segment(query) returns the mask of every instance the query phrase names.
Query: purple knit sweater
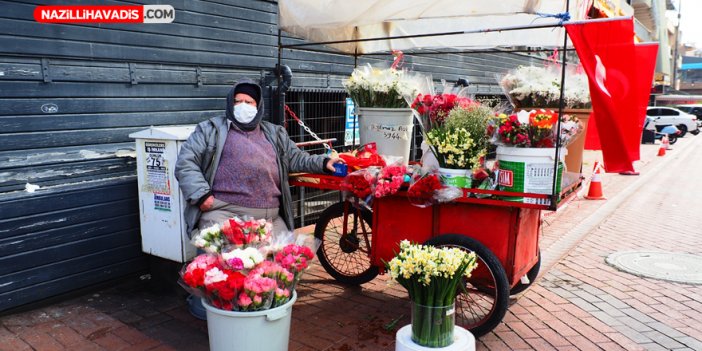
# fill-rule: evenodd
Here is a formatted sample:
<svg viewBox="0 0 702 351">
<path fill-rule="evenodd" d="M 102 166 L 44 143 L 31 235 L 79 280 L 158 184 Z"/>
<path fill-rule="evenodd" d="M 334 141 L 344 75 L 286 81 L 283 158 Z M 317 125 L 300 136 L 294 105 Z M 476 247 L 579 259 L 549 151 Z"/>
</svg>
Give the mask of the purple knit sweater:
<svg viewBox="0 0 702 351">
<path fill-rule="evenodd" d="M 280 181 L 275 152 L 272 146 L 259 127 L 249 132 L 241 131 L 231 124 L 227 137 L 212 187 L 214 197 L 225 202 L 235 205 L 252 208 L 278 208 L 280 204 Z"/>
</svg>

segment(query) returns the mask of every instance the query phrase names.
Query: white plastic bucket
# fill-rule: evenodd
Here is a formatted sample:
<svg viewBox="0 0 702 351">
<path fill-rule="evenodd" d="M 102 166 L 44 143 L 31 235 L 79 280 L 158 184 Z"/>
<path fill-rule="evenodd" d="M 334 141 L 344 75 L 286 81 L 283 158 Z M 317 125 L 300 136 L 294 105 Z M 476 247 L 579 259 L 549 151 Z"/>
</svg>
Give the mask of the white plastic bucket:
<svg viewBox="0 0 702 351">
<path fill-rule="evenodd" d="M 244 312 L 226 311 L 213 307 L 203 300 L 203 304 L 207 312 L 207 322 L 210 351 L 250 350 L 265 351 L 280 351 L 288 350 L 292 308 L 297 296 L 294 291 L 291 300 L 281 306 L 267 310 L 252 312 Z"/>
<path fill-rule="evenodd" d="M 501 190 L 517 192 L 543 194 L 552 194 L 555 157 L 555 148 L 524 148 L 499 146 L 496 151 L 499 164 L 498 184 Z M 563 162 L 567 152 L 566 148 L 561 148 L 559 154 L 560 161 L 558 169 L 556 192 L 560 192 L 563 169 Z M 544 199 L 507 197 L 505 200 L 536 204 L 550 205 L 550 200 Z"/>
<path fill-rule="evenodd" d="M 409 160 L 410 149 L 413 132 L 413 116 L 412 109 L 408 108 L 358 108 L 358 118 L 360 130 L 360 140 L 361 144 L 365 144 L 375 142 L 377 147 L 378 154 L 388 157 L 402 158 L 402 164 L 407 164 Z M 387 161 L 393 161 L 391 158 Z"/>
<path fill-rule="evenodd" d="M 462 188 L 469 188 L 471 185 L 471 172 L 466 169 L 460 169 L 438 168 L 441 178 L 442 183 L 447 186 L 452 186 Z"/>
</svg>

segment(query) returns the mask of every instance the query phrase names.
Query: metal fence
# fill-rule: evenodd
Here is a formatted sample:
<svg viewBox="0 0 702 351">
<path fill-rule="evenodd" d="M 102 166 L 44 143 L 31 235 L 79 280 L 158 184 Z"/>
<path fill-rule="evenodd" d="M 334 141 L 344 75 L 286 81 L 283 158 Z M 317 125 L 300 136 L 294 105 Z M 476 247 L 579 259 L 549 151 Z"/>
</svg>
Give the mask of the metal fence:
<svg viewBox="0 0 702 351">
<path fill-rule="evenodd" d="M 336 139 L 332 146 L 338 151 L 343 153 L 354 146 L 343 147 L 346 115 L 346 91 L 338 89 L 290 89 L 286 94 L 286 104 L 300 120 L 322 139 Z M 325 191 L 317 189 L 300 187 L 291 187 L 293 199 L 293 211 L 295 218 L 295 226 L 299 227 L 315 223 L 321 213 L 324 209 L 340 200 L 340 195 L 338 191 Z M 316 140 L 287 113 L 284 122 L 287 131 L 293 141 L 297 143 Z M 315 154 L 320 154 L 326 152 L 322 144 L 304 147 L 305 151 Z"/>
</svg>

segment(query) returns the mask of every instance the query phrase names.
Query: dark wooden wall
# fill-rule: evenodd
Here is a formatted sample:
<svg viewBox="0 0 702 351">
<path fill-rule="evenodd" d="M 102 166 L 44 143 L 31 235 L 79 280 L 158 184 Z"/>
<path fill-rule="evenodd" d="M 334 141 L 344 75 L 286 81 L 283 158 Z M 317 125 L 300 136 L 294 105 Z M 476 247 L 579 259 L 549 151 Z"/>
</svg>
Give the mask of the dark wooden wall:
<svg viewBox="0 0 702 351">
<path fill-rule="evenodd" d="M 277 5 L 275 1 L 239 0 L 171 0 L 162 2 L 176 9 L 176 20 L 169 24 L 90 25 L 40 24 L 33 21 L 32 12 L 37 4 L 49 5 L 51 1 L 0 1 L 0 311 L 43 299 L 147 269 L 147 256 L 141 252 L 133 141 L 127 135 L 152 125 L 193 124 L 223 112 L 225 93 L 237 78 L 248 77 L 259 80 L 265 85 L 274 84 L 272 70 L 277 60 Z M 474 84 L 475 93 L 499 93 L 493 75 L 531 60 L 519 55 L 477 54 L 472 56 L 415 57 L 407 60 L 415 70 L 432 73 L 435 80 L 468 77 Z M 293 68 L 295 87 L 339 88 L 354 66 L 353 57 L 285 50 L 283 63 Z M 158 1 L 100 1 L 104 4 L 158 3 Z M 27 183 L 42 187 L 34 192 L 24 190 Z M 76 0 L 70 4 L 95 4 L 94 0 Z"/>
<path fill-rule="evenodd" d="M 32 13 L 36 5 L 46 1 L 0 2 L 0 161 L 0 311 L 147 269 L 148 256 L 141 252 L 133 140 L 127 135 L 152 125 L 193 124 L 220 113 L 224 106 L 224 95 L 234 81 L 243 76 L 258 79 L 274 66 L 277 55 L 276 4 L 262 1 L 176 1 L 165 1 L 176 9 L 176 21 L 170 24 L 91 25 L 43 24 L 33 22 Z M 24 191 L 26 183 L 41 186 L 35 193 Z M 124 4 L 128 2 L 102 1 L 106 4 Z M 72 3 L 95 3 L 87 1 L 72 1 Z"/>
</svg>

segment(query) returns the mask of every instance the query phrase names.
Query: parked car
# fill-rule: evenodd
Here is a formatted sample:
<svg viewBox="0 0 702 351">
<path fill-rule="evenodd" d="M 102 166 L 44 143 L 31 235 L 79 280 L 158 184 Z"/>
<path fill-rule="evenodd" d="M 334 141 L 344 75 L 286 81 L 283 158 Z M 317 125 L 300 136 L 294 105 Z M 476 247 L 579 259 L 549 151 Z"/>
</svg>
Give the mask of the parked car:
<svg viewBox="0 0 702 351">
<path fill-rule="evenodd" d="M 680 137 L 684 136 L 688 131 L 696 136 L 699 132 L 699 128 L 697 124 L 697 117 L 695 116 L 675 108 L 669 107 L 649 106 L 646 113 L 648 117 L 661 117 L 654 120 L 656 126 L 673 125 L 677 127 L 680 131 Z"/>
<path fill-rule="evenodd" d="M 688 104 L 684 105 L 679 105 L 675 107 L 682 111 L 696 116 L 698 121 L 698 126 L 702 121 L 702 104 Z"/>
</svg>

